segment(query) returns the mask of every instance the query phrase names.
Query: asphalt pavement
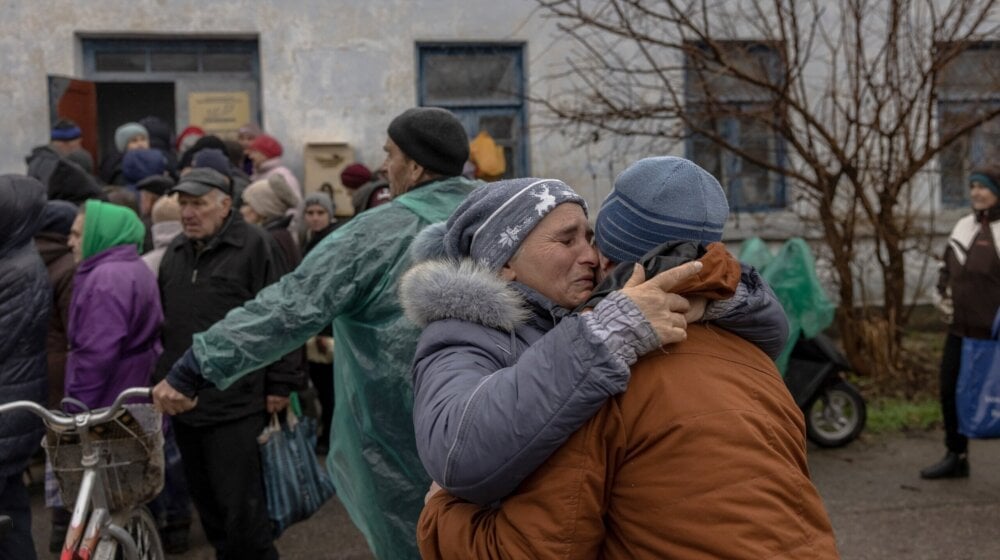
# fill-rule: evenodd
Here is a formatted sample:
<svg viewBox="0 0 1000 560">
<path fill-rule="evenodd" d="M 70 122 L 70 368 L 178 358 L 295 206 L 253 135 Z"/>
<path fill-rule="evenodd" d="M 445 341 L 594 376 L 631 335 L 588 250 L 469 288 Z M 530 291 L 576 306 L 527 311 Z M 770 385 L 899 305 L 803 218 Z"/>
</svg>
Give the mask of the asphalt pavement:
<svg viewBox="0 0 1000 560">
<path fill-rule="evenodd" d="M 865 436 L 842 449 L 831 450 L 809 447 L 809 461 L 813 478 L 823 497 L 832 520 L 842 558 L 849 560 L 903 559 L 910 560 L 971 560 L 1000 558 L 1000 441 L 973 441 L 970 448 L 971 478 L 958 480 L 926 481 L 919 479 L 918 470 L 944 456 L 941 432 Z M 359 560 L 372 558 L 363 538 L 351 523 L 344 509 L 336 499 L 332 499 L 310 519 L 290 528 L 276 543 L 284 560 Z M 36 543 L 42 559 L 57 558 L 47 554 L 49 527 L 42 502 L 41 487 L 37 484 L 32 486 Z M 211 560 L 215 556 L 197 525 L 192 535 L 192 548 L 187 554 L 169 557 L 173 559 Z"/>
<path fill-rule="evenodd" d="M 974 441 L 970 443 L 971 476 L 966 479 L 926 481 L 919 478 L 919 470 L 935 462 L 944 456 L 943 436 L 941 432 L 920 433 L 875 437 L 866 436 L 842 449 L 832 450 L 808 449 L 812 477 L 820 491 L 831 517 L 841 554 L 844 559 L 967 560 L 1000 558 L 1000 441 Z"/>
</svg>

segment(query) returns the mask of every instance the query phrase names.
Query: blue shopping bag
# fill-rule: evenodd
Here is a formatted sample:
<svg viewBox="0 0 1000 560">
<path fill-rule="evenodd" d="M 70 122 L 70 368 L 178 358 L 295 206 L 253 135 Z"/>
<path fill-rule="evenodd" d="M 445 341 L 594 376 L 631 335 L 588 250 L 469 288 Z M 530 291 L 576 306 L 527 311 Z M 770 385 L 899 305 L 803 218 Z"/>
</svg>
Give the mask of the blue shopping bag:
<svg viewBox="0 0 1000 560">
<path fill-rule="evenodd" d="M 997 336 L 1000 329 L 1000 311 L 999 309 L 992 327 L 992 339 L 963 338 L 961 362 L 961 367 L 956 389 L 956 401 L 960 432 L 968 437 L 979 439 L 1000 438 L 1000 341 Z"/>
<path fill-rule="evenodd" d="M 275 538 L 291 525 L 309 517 L 323 505 L 334 493 L 334 487 L 327 472 L 320 465 L 315 454 L 316 436 L 316 420 L 308 417 L 297 417 L 289 406 L 284 422 L 276 414 L 272 414 L 271 421 L 258 437 L 269 517 L 272 523 Z"/>
</svg>

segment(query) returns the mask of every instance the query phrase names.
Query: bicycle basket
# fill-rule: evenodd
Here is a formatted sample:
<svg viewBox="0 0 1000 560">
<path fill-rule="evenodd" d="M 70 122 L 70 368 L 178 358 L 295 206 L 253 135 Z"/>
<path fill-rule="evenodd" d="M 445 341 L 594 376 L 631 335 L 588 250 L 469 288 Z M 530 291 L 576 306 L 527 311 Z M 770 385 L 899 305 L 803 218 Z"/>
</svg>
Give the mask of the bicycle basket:
<svg viewBox="0 0 1000 560">
<path fill-rule="evenodd" d="M 122 413 L 106 423 L 87 428 L 92 447 L 98 454 L 97 468 L 104 470 L 105 493 L 110 511 L 119 511 L 151 500 L 162 490 L 164 478 L 164 465 L 162 417 L 150 404 L 129 404 Z M 73 504 L 79 492 L 84 470 L 82 463 L 83 448 L 78 430 L 58 431 L 50 428 L 43 443 L 59 485 L 64 504 Z"/>
</svg>

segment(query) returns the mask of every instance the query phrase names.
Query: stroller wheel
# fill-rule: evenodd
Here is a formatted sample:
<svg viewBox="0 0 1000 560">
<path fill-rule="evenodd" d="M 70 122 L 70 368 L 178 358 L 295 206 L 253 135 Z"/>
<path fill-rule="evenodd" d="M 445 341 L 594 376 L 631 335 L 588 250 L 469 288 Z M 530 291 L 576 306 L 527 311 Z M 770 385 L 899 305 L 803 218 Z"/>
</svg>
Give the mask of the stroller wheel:
<svg viewBox="0 0 1000 560">
<path fill-rule="evenodd" d="M 831 448 L 844 446 L 855 439 L 863 430 L 866 420 L 866 403 L 855 387 L 844 381 L 839 381 L 827 387 L 805 408 L 805 418 L 808 438 L 819 446 Z"/>
</svg>

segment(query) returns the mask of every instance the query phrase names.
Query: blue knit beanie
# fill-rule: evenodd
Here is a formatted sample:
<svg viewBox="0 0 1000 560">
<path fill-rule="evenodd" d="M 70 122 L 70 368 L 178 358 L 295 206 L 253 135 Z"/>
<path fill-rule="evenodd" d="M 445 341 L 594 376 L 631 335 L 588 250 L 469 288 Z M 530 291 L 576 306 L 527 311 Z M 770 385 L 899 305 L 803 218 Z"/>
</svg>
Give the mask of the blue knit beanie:
<svg viewBox="0 0 1000 560">
<path fill-rule="evenodd" d="M 569 202 L 579 204 L 587 212 L 586 202 L 565 183 L 555 179 L 521 178 L 485 184 L 472 191 L 448 220 L 443 240 L 446 256 L 455 259 L 470 257 L 495 271 L 503 267 L 516 252 L 533 228 L 558 205 Z"/>
<path fill-rule="evenodd" d="M 155 175 L 163 175 L 166 170 L 167 163 L 165 157 L 159 150 L 153 149 L 140 149 L 127 151 L 122 160 L 122 174 L 130 186 L 133 186 L 140 181 L 148 177 Z"/>
<path fill-rule="evenodd" d="M 82 131 L 78 125 L 73 121 L 64 119 L 57 122 L 50 131 L 50 139 L 56 141 L 69 141 L 80 138 L 82 135 Z"/>
<path fill-rule="evenodd" d="M 721 240 L 729 209 L 725 194 L 719 182 L 709 173 L 691 161 L 677 157 L 664 156 L 643 159 L 631 165 L 617 177 L 613 189 L 604 202 L 596 220 L 595 235 L 596 246 L 603 255 L 614 262 L 637 262 L 650 250 L 667 241 L 696 241 L 705 244 Z"/>
<path fill-rule="evenodd" d="M 231 165 L 229 159 L 222 150 L 215 148 L 206 148 L 194 153 L 190 167 L 199 168 L 205 167 L 213 169 L 226 176 L 231 178 Z"/>
</svg>

